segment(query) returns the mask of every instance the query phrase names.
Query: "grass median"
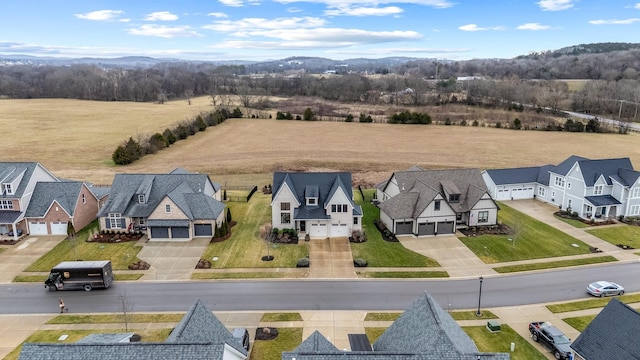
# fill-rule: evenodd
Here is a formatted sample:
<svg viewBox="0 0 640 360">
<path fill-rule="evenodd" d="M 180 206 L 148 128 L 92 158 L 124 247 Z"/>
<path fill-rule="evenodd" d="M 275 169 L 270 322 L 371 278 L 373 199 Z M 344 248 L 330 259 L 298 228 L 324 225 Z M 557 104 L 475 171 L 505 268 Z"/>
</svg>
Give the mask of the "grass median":
<svg viewBox="0 0 640 360">
<path fill-rule="evenodd" d="M 597 257 L 590 257 L 579 259 L 545 262 L 525 264 L 501 266 L 492 268 L 499 273 L 506 273 L 537 270 L 584 265 L 604 263 L 618 261 L 614 256 L 599 256 Z"/>
<path fill-rule="evenodd" d="M 582 310 L 589 309 L 605 307 L 612 298 L 592 298 L 594 299 L 548 305 L 545 307 L 553 313 L 559 313 Z M 626 294 L 628 295 L 617 296 L 616 298 L 622 302 L 627 303 L 627 304 L 640 302 L 640 294 Z M 586 289 L 586 283 L 585 286 Z"/>
<path fill-rule="evenodd" d="M 640 249 L 640 227 L 634 226 L 620 225 L 622 226 L 616 226 L 604 228 L 599 228 L 588 230 L 586 232 L 593 235 L 614 245 L 625 245 L 633 249 Z"/>
</svg>

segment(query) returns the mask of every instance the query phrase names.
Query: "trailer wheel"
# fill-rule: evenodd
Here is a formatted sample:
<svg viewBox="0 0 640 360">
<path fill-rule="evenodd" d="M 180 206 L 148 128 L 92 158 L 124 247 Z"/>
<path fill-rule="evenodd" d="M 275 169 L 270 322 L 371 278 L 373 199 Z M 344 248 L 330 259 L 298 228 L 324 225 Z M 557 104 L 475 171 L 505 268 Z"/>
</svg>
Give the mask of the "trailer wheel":
<svg viewBox="0 0 640 360">
<path fill-rule="evenodd" d="M 92 290 L 92 286 L 89 284 L 85 284 L 83 287 L 84 290 L 88 292 Z"/>
<path fill-rule="evenodd" d="M 57 287 L 54 285 L 50 285 L 49 284 L 48 289 L 50 292 L 54 292 L 57 291 Z"/>
</svg>

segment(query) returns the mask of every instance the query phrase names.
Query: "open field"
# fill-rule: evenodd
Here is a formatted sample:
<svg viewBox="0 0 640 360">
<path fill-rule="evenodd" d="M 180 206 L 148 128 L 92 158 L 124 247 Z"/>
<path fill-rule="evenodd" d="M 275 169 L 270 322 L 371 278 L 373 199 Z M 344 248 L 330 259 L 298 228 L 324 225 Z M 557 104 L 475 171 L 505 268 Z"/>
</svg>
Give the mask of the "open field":
<svg viewBox="0 0 640 360">
<path fill-rule="evenodd" d="M 154 155 L 147 156 L 130 166 L 115 167 L 111 161 L 111 155 L 116 146 L 131 136 L 161 131 L 200 112 L 213 110 L 207 97 L 194 99 L 190 107 L 182 100 L 161 105 L 144 103 L 100 102 L 58 99 L 16 100 L 0 100 L 0 124 L 3 128 L 4 140 L 0 146 L 4 161 L 38 161 L 58 176 L 108 185 L 116 172 L 166 172 L 176 167 L 211 174 L 214 181 L 229 185 L 260 184 L 270 181 L 273 170 L 341 170 L 354 172 L 354 182 L 370 185 L 386 179 L 392 171 L 403 169 L 415 164 L 429 168 L 476 167 L 480 169 L 555 164 L 574 154 L 590 158 L 629 157 L 636 166 L 640 166 L 640 151 L 638 134 L 625 135 L 524 131 L 477 127 L 422 125 L 398 125 L 374 123 L 313 122 L 254 119 L 232 119 L 218 126 L 209 128 Z"/>
</svg>

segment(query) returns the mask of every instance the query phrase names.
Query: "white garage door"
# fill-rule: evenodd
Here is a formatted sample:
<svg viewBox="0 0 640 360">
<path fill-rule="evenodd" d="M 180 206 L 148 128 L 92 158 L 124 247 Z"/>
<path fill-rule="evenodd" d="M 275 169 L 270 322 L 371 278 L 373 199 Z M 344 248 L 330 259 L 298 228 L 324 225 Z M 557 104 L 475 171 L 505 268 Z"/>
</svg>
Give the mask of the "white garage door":
<svg viewBox="0 0 640 360">
<path fill-rule="evenodd" d="M 47 227 L 45 222 L 29 222 L 29 233 L 32 235 L 47 235 Z"/>
<path fill-rule="evenodd" d="M 67 222 L 52 222 L 51 225 L 51 234 L 54 235 L 66 235 L 67 233 Z"/>
<path fill-rule="evenodd" d="M 331 229 L 331 237 L 344 237 L 349 236 L 348 229 L 349 231 L 347 224 L 332 224 Z"/>
<path fill-rule="evenodd" d="M 514 200 L 517 199 L 528 199 L 533 198 L 534 192 L 533 187 L 526 187 L 522 186 L 524 187 L 519 187 L 512 189 L 511 196 Z"/>
<path fill-rule="evenodd" d="M 499 189 L 496 195 L 496 200 L 500 201 L 501 200 L 510 200 L 511 196 L 510 191 L 510 189 L 506 188 L 508 189 Z"/>
<path fill-rule="evenodd" d="M 327 237 L 327 228 L 326 224 L 312 223 L 310 227 L 310 229 L 309 233 L 310 237 Z"/>
</svg>

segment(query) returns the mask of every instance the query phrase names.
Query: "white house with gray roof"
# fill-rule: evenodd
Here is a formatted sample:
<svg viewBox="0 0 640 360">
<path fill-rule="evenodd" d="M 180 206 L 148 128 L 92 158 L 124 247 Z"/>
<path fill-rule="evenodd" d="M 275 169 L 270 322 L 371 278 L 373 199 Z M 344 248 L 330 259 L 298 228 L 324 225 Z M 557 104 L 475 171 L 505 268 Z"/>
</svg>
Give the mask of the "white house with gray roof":
<svg viewBox="0 0 640 360">
<path fill-rule="evenodd" d="M 92 336 L 86 340 L 73 343 L 24 343 L 19 356 L 19 360 L 61 360 L 76 359 L 91 360 L 132 359 L 145 360 L 168 359 L 200 359 L 223 360 L 246 360 L 247 352 L 242 345 L 207 307 L 198 299 L 186 313 L 164 342 L 122 342 L 123 336 Z"/>
<path fill-rule="evenodd" d="M 413 167 L 408 170 L 396 172 L 386 181 L 377 185 L 376 194 L 380 211 L 380 220 L 393 232 L 398 235 L 405 235 L 412 234 L 418 236 L 426 235 L 453 234 L 458 227 L 496 225 L 498 208 L 489 194 L 478 169 L 461 169 L 427 170 L 417 167 Z"/>
<path fill-rule="evenodd" d="M 362 208 L 354 203 L 352 188 L 351 174 L 346 172 L 324 172 L 310 173 L 276 172 L 273 177 L 271 206 L 272 210 L 272 227 L 280 229 L 296 229 L 302 236 L 307 234 L 312 238 L 343 237 L 352 235 L 352 231 L 361 230 Z"/>
<path fill-rule="evenodd" d="M 405 310 L 403 314 L 388 327 L 385 331 L 374 343 L 370 350 L 349 351 L 339 350 L 317 331 L 307 338 L 302 344 L 292 351 L 282 353 L 282 360 L 339 360 L 343 359 L 358 360 L 382 359 L 387 360 L 475 360 L 479 359 L 488 360 L 508 360 L 511 356 L 507 353 L 490 353 L 480 352 L 473 341 L 460 327 L 453 319 L 429 294 L 425 292 Z"/>
<path fill-rule="evenodd" d="M 487 187 L 496 200 L 536 199 L 575 212 L 582 218 L 595 220 L 622 217 L 640 217 L 640 172 L 634 170 L 629 158 L 597 159 L 593 160 L 573 155 L 556 166 L 548 165 L 537 167 L 485 170 L 483 174 Z"/>
<path fill-rule="evenodd" d="M 214 182 L 205 174 L 188 173 L 180 168 L 168 174 L 117 174 L 114 179 L 108 199 L 98 214 L 100 229 L 105 230 L 125 231 L 136 230 L 145 230 L 150 241 L 188 241 L 196 237 L 213 237 L 215 227 L 220 225 L 224 220 L 225 205 L 221 202 L 220 185 Z"/>
</svg>

